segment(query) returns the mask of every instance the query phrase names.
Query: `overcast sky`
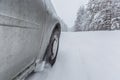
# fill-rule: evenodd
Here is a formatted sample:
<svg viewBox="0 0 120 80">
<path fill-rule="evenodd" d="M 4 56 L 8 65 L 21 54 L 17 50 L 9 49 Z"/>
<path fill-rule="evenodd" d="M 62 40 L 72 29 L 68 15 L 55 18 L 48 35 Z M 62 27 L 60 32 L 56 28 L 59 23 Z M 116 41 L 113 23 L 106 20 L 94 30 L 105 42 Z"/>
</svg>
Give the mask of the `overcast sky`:
<svg viewBox="0 0 120 80">
<path fill-rule="evenodd" d="M 72 27 L 74 24 L 74 22 L 76 18 L 76 14 L 78 10 L 81 5 L 86 5 L 88 1 L 89 0 L 52 0 L 54 6 L 59 17 L 60 16 L 61 17 L 68 26 L 68 27 Z"/>
</svg>

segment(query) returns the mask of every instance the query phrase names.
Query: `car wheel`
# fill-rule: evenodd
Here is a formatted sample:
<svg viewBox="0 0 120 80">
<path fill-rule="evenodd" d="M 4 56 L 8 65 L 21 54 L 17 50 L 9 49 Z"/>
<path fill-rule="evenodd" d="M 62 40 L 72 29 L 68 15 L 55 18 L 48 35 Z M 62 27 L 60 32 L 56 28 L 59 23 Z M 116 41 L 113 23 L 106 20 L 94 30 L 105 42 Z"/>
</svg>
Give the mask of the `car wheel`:
<svg viewBox="0 0 120 80">
<path fill-rule="evenodd" d="M 52 66 L 55 64 L 58 52 L 59 44 L 60 31 L 56 29 L 57 30 L 54 30 L 50 39 L 49 45 L 48 46 L 46 50 L 45 57 L 44 56 L 45 61 L 51 65 Z"/>
</svg>

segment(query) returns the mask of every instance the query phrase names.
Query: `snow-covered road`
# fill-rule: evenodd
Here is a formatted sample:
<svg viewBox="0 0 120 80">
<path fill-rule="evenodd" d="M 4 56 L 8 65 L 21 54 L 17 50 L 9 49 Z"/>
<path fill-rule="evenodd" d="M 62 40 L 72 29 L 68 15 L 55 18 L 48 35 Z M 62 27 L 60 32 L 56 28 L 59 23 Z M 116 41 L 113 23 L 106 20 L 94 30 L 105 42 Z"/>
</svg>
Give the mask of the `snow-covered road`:
<svg viewBox="0 0 120 80">
<path fill-rule="evenodd" d="M 27 80 L 120 80 L 120 32 L 118 31 L 114 31 L 112 32 L 82 32 L 74 33 L 76 32 L 70 33 L 71 32 L 66 33 L 62 33 L 61 38 L 60 44 L 59 53 L 55 66 L 52 69 L 48 68 L 42 72 L 36 73 L 31 75 Z"/>
</svg>

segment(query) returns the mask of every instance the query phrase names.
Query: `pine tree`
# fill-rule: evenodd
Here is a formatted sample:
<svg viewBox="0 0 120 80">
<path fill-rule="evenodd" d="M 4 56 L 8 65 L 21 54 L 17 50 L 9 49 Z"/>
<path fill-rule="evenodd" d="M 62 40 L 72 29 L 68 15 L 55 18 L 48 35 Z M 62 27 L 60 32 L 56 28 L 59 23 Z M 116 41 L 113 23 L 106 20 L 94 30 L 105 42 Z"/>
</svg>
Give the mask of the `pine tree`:
<svg viewBox="0 0 120 80">
<path fill-rule="evenodd" d="M 85 11 L 83 16 L 82 14 L 81 16 L 81 11 L 79 10 L 77 15 L 78 15 L 75 23 L 75 27 L 76 25 L 77 27 L 76 29 L 80 31 L 82 30 L 83 31 L 87 31 L 102 30 L 107 30 L 120 29 L 120 0 L 90 0 L 88 3 L 87 8 L 83 11 Z M 81 17 L 82 15 L 82 19 Z"/>
<path fill-rule="evenodd" d="M 75 22 L 75 26 L 74 30 L 77 31 L 82 31 L 83 30 L 82 25 L 83 22 L 82 22 L 84 18 L 85 10 L 84 6 L 82 7 L 80 7 L 77 14 L 77 18 Z"/>
</svg>

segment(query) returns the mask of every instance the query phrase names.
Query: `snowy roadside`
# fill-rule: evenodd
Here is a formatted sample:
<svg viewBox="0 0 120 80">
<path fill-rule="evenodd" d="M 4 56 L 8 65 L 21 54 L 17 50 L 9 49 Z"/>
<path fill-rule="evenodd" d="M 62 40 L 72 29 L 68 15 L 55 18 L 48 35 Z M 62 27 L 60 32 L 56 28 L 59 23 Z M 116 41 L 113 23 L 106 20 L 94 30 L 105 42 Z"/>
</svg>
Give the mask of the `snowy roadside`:
<svg viewBox="0 0 120 80">
<path fill-rule="evenodd" d="M 68 33 L 62 33 L 60 44 L 59 53 L 58 58 L 55 65 L 52 69 L 49 68 L 42 72 L 31 75 L 27 80 L 120 80 L 120 75 L 119 77 L 120 71 L 120 48 L 119 50 L 120 44 L 120 39 L 119 34 L 120 36 L 120 31 L 105 32 L 101 31 L 103 32 L 84 32 L 72 33 L 66 32 Z"/>
</svg>

